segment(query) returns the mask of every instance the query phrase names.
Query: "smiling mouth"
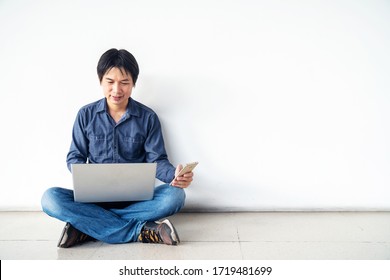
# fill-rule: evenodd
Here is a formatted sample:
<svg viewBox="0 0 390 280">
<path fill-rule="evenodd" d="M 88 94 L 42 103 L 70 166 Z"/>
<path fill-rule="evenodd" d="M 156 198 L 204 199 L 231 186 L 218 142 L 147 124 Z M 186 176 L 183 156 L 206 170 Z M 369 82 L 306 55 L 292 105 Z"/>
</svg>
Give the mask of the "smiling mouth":
<svg viewBox="0 0 390 280">
<path fill-rule="evenodd" d="M 117 101 L 123 98 L 123 96 L 111 96 L 111 97 L 113 100 Z"/>
</svg>

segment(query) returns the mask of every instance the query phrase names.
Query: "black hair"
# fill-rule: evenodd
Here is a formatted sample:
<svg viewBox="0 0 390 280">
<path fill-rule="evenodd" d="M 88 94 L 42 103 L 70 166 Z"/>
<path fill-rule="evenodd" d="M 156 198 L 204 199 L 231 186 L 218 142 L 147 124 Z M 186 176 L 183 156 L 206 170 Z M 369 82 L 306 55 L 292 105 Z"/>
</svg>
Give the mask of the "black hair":
<svg viewBox="0 0 390 280">
<path fill-rule="evenodd" d="M 134 84 L 135 86 L 139 73 L 139 69 L 138 64 L 135 58 L 131 53 L 124 49 L 117 50 L 119 49 L 112 48 L 105 52 L 100 58 L 97 67 L 97 72 L 100 83 L 102 80 L 104 75 L 113 68 L 115 67 L 120 69 L 124 69 L 126 73 L 131 75 Z"/>
</svg>

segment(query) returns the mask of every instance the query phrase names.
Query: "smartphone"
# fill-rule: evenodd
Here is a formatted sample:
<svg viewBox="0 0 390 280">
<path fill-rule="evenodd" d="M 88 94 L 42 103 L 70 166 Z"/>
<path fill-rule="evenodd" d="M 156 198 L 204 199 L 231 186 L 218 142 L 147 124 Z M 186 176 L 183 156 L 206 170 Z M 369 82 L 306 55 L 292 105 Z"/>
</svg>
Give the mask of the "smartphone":
<svg viewBox="0 0 390 280">
<path fill-rule="evenodd" d="M 188 163 L 183 167 L 179 173 L 174 179 L 171 183 L 172 185 L 172 183 L 176 178 L 181 176 L 186 173 L 190 172 L 197 166 L 198 162 L 191 162 L 193 163 Z"/>
</svg>

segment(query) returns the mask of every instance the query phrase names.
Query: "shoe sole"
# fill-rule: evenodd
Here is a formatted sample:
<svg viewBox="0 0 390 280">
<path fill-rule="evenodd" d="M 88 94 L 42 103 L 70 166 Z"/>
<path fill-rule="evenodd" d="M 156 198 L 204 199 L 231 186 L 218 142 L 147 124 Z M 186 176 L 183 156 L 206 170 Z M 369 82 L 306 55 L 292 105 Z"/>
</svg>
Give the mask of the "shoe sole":
<svg viewBox="0 0 390 280">
<path fill-rule="evenodd" d="M 59 240 L 57 246 L 58 247 L 62 248 L 61 247 L 61 243 L 64 237 L 64 236 L 69 228 L 70 227 L 70 223 L 66 223 L 66 225 L 64 227 Z"/>
</svg>

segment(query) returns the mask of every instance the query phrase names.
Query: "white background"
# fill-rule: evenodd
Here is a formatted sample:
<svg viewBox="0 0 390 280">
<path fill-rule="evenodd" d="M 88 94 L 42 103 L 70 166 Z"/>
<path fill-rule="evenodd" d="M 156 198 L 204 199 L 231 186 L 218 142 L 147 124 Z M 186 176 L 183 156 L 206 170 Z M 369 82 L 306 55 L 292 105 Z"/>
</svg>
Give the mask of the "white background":
<svg viewBox="0 0 390 280">
<path fill-rule="evenodd" d="M 170 160 L 174 165 L 199 160 L 194 183 L 187 191 L 187 210 L 211 211 L 238 210 L 390 210 L 390 2 L 384 0 L 298 1 L 204 0 L 188 1 L 172 0 L 106 1 L 0 0 L 0 66 L 1 106 L 0 112 L 1 132 L 0 210 L 39 210 L 41 194 L 50 186 L 71 187 L 71 177 L 64 161 L 70 144 L 73 121 L 80 107 L 103 97 L 96 73 L 96 64 L 101 54 L 109 48 L 125 48 L 134 54 L 140 66 L 140 76 L 132 97 L 154 109 L 160 116 Z"/>
<path fill-rule="evenodd" d="M 310 280 L 314 278 L 319 280 L 338 279 L 355 279 L 359 280 L 366 279 L 385 280 L 389 279 L 390 273 L 387 260 L 378 260 L 374 261 L 366 260 L 362 261 L 356 260 L 352 261 L 338 260 L 318 260 L 314 261 L 302 260 L 191 260 L 153 260 L 133 260 L 129 261 L 121 260 L 100 261 L 94 260 L 51 260 L 42 261 L 36 260 L 32 261 L 20 260 L 2 260 L 2 279 L 11 280 L 29 279 L 32 277 L 44 280 L 53 280 L 53 273 L 58 280 L 67 280 L 71 277 L 87 279 L 91 278 L 100 280 L 111 279 L 143 279 L 214 279 L 236 279 L 241 280 L 258 278 L 263 279 L 282 280 L 289 279 Z M 160 270 L 165 273 L 169 271 L 182 273 L 196 270 L 197 274 L 188 276 L 182 275 L 150 275 L 154 269 Z M 249 268 L 249 275 L 226 273 L 219 274 L 221 267 L 229 269 Z M 125 267 L 130 270 L 147 271 L 144 275 L 119 275 L 119 270 Z M 257 274 L 261 267 L 272 268 L 271 274 Z M 68 273 L 55 273 L 52 271 L 64 271 Z M 217 275 L 213 275 L 215 267 Z M 204 274 L 199 274 L 200 268 Z M 251 270 L 254 275 L 250 275 Z"/>
</svg>

